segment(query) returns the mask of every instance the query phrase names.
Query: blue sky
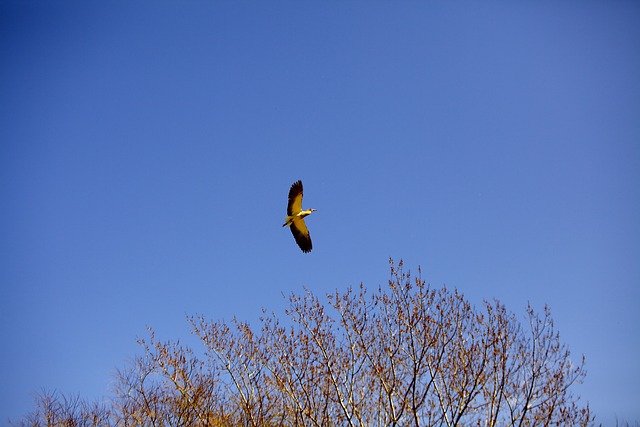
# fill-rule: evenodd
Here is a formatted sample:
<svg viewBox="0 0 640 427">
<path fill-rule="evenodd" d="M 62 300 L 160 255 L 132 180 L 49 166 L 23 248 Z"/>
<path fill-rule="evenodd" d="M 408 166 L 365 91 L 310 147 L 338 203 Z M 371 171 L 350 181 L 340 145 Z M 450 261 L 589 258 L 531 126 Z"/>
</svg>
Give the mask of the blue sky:
<svg viewBox="0 0 640 427">
<path fill-rule="evenodd" d="M 108 393 L 115 370 L 140 351 L 135 342 L 150 324 L 165 338 L 189 337 L 185 315 L 201 313 L 214 320 L 235 317 L 255 322 L 262 307 L 279 312 L 286 306 L 282 295 L 308 288 L 319 294 L 361 283 L 373 287 L 387 283 L 389 258 L 402 259 L 434 286 L 456 287 L 475 304 L 496 297 L 520 315 L 529 301 L 538 310 L 548 303 L 561 336 L 576 358 L 586 355 L 588 377 L 576 391 L 590 404 L 599 421 L 640 420 L 640 309 L 640 5 L 636 2 L 202 2 L 45 2 L 1 1 L 0 6 L 0 316 L 1 361 L 0 420 L 16 419 L 32 408 L 32 393 L 46 388 L 96 399 Z M 305 206 L 319 209 L 307 221 L 315 245 L 312 254 L 302 254 L 283 225 L 288 187 L 299 178 L 305 183 Z"/>
</svg>

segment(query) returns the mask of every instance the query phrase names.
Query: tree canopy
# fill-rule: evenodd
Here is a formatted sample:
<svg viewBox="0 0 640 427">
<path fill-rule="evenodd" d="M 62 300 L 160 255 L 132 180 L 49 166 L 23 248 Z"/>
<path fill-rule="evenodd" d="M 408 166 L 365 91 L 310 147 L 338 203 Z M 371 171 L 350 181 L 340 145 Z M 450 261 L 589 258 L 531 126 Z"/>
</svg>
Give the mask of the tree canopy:
<svg viewBox="0 0 640 427">
<path fill-rule="evenodd" d="M 176 341 L 160 341 L 151 328 L 147 339 L 138 339 L 143 350 L 126 369 L 118 370 L 113 395 L 99 404 L 51 392 L 39 395 L 35 411 L 19 422 L 24 426 L 470 426 L 585 426 L 593 423 L 588 405 L 582 405 L 569 388 L 585 378 L 584 357 L 573 360 L 567 347 L 561 342 L 547 306 L 540 314 L 529 306 L 521 320 L 497 300 L 485 301 L 477 308 L 455 289 L 429 287 L 422 279 L 403 270 L 403 263 L 390 261 L 391 277 L 387 285 L 370 291 L 363 285 L 320 297 L 308 290 L 288 297 L 289 306 L 283 317 L 263 309 L 259 329 L 239 320 L 213 322 L 200 315 L 187 319 L 203 347 L 196 349 Z"/>
</svg>

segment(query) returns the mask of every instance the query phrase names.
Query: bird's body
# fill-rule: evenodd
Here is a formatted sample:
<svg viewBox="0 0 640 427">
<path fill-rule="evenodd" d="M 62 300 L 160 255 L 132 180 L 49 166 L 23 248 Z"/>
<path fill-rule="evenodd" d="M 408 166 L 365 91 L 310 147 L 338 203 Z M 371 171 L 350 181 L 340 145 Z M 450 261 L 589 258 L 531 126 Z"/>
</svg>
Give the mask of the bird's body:
<svg viewBox="0 0 640 427">
<path fill-rule="evenodd" d="M 311 209 L 303 210 L 302 207 L 303 189 L 302 182 L 299 180 L 291 186 L 288 197 L 287 216 L 283 225 L 283 226 L 289 226 L 294 237 L 298 245 L 305 254 L 312 250 L 312 244 L 309 232 L 304 221 L 304 218 L 317 210 Z"/>
<path fill-rule="evenodd" d="M 307 209 L 309 210 L 305 210 L 301 211 L 296 215 L 287 216 L 285 224 L 282 225 L 284 226 L 291 226 L 295 219 L 301 219 L 309 215 L 316 210 L 314 209 Z"/>
</svg>

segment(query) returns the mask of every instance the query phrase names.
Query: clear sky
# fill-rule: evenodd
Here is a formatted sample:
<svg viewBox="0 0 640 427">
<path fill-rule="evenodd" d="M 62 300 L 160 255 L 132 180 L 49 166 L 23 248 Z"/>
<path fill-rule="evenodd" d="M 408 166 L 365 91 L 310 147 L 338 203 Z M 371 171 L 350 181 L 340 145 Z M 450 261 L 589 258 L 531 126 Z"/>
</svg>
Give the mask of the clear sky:
<svg viewBox="0 0 640 427">
<path fill-rule="evenodd" d="M 287 303 L 282 295 L 308 288 L 319 294 L 361 283 L 375 288 L 388 280 L 388 258 L 402 259 L 434 286 L 456 287 L 475 304 L 496 297 L 522 316 L 528 301 L 539 311 L 548 303 L 560 334 L 576 359 L 587 355 L 587 383 L 575 389 L 590 404 L 599 421 L 640 420 L 640 2 L 603 1 L 467 2 L 341 2 L 75 1 L 41 2 L 4 0 L 0 2 L 0 404 L 0 424 L 32 410 L 32 394 L 47 388 L 94 399 L 109 393 L 114 371 L 140 351 L 134 339 L 146 336 L 145 325 L 154 326 L 162 339 L 189 337 L 185 315 L 200 313 L 214 320 L 235 317 L 255 322 L 262 306 L 281 313 Z M 307 219 L 315 247 L 310 254 L 302 254 L 283 223 L 289 186 L 299 178 L 305 185 L 304 205 L 319 210 Z"/>
</svg>

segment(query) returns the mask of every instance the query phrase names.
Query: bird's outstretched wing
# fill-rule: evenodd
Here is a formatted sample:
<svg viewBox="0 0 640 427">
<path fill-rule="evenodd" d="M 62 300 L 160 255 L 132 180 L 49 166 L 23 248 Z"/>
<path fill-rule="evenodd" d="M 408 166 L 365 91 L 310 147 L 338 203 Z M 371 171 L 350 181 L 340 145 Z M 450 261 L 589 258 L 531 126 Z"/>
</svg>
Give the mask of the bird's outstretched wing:
<svg viewBox="0 0 640 427">
<path fill-rule="evenodd" d="M 312 249 L 312 243 L 308 229 L 303 219 L 294 219 L 290 227 L 292 233 L 296 242 L 300 248 L 304 253 L 309 253 Z M 300 200 L 301 198 L 301 192 L 300 194 Z"/>
<path fill-rule="evenodd" d="M 303 187 L 302 182 L 299 180 L 292 185 L 289 192 L 288 199 L 287 215 L 290 216 L 299 213 L 302 209 Z M 306 232 L 306 227 L 303 222 L 302 226 Z M 306 233 L 308 236 L 308 231 Z"/>
</svg>

